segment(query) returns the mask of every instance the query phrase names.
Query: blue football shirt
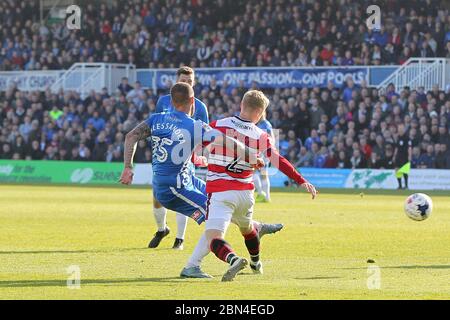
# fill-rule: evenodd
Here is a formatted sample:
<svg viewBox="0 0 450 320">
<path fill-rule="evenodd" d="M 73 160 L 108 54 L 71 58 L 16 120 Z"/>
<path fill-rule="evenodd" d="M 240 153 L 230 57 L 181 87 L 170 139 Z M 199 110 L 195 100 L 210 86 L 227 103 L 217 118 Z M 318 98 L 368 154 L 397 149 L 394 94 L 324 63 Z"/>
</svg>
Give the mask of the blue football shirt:
<svg viewBox="0 0 450 320">
<path fill-rule="evenodd" d="M 272 136 L 273 132 L 273 128 L 271 123 L 267 120 L 261 120 L 257 125 L 257 127 L 263 130 L 269 134 L 269 136 Z"/>
<path fill-rule="evenodd" d="M 179 188 L 191 180 L 191 158 L 194 148 L 200 143 L 213 140 L 215 135 L 220 133 L 212 128 L 207 124 L 199 120 L 195 120 L 184 113 L 176 110 L 172 112 L 155 113 L 145 121 L 151 130 L 152 161 L 154 185 L 173 185 Z"/>
<path fill-rule="evenodd" d="M 209 123 L 209 120 L 207 108 L 205 104 L 201 101 L 199 99 L 195 98 L 195 108 L 194 113 L 192 118 L 196 120 L 199 120 L 205 123 Z M 157 103 L 155 112 L 157 113 L 168 112 L 172 112 L 176 110 L 172 104 L 170 94 L 160 97 Z"/>
</svg>

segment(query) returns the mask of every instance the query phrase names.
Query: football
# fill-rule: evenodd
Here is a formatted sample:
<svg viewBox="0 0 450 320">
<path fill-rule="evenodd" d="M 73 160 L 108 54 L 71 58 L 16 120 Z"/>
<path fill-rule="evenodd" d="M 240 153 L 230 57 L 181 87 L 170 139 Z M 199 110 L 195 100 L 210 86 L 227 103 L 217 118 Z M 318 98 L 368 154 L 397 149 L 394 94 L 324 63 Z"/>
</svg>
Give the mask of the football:
<svg viewBox="0 0 450 320">
<path fill-rule="evenodd" d="M 431 199 L 428 195 L 421 193 L 416 193 L 411 195 L 406 199 L 404 208 L 407 216 L 413 220 L 418 221 L 422 221 L 428 218 L 431 214 L 433 205 Z"/>
</svg>

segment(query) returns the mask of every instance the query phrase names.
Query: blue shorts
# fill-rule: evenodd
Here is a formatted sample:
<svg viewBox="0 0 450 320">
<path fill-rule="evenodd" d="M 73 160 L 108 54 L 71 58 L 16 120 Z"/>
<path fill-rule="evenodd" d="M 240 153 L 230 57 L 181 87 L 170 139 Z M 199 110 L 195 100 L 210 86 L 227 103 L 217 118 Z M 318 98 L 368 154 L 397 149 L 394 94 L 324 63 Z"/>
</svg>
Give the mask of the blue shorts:
<svg viewBox="0 0 450 320">
<path fill-rule="evenodd" d="M 194 176 L 193 175 L 191 183 L 186 186 L 179 188 L 175 186 L 163 184 L 164 185 L 153 185 L 153 191 L 154 197 L 160 202 L 163 207 L 189 217 L 196 221 L 199 224 L 205 221 L 206 215 L 206 204 L 207 200 L 206 189 L 206 185 L 204 181 Z"/>
</svg>

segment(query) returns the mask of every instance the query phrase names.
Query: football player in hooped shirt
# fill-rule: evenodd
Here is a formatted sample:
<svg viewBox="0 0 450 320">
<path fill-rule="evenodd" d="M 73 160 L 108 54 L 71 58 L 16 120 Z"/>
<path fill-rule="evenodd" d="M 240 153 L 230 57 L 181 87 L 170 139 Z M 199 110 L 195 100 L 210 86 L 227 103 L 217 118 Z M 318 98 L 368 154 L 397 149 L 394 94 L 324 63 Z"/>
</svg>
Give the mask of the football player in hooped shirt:
<svg viewBox="0 0 450 320">
<path fill-rule="evenodd" d="M 199 267 L 203 258 L 211 250 L 217 258 L 229 264 L 229 268 L 223 276 L 221 281 L 231 281 L 243 269 L 249 264 L 248 260 L 237 255 L 231 246 L 224 238 L 230 222 L 237 224 L 245 240 L 245 244 L 251 259 L 250 266 L 256 274 L 262 274 L 262 264 L 260 260 L 260 238 L 253 222 L 254 192 L 253 176 L 254 170 L 250 162 L 236 151 L 224 146 L 214 144 L 209 152 L 206 188 L 208 195 L 207 209 L 208 213 L 205 224 L 205 234 L 200 238 L 197 248 L 204 247 L 204 256 L 189 259 L 187 267 Z M 211 127 L 244 143 L 258 154 L 262 154 L 280 171 L 303 187 L 315 198 L 317 191 L 313 185 L 306 180 L 302 176 L 285 158 L 280 155 L 268 133 L 256 126 L 269 103 L 268 99 L 261 91 L 251 90 L 245 94 L 241 103 L 241 115 L 218 120 L 212 123 Z"/>
<path fill-rule="evenodd" d="M 158 247 L 162 239 L 169 234 L 170 230 L 166 223 L 167 210 L 160 203 L 155 197 L 153 200 L 153 212 L 158 229 L 148 246 L 150 248 L 154 248 Z M 187 225 L 188 218 L 184 214 L 176 213 L 177 233 L 175 241 L 173 245 L 173 249 L 183 249 L 183 243 Z M 208 112 L 205 104 L 195 97 L 192 113 L 192 118 L 195 120 L 199 120 L 205 123 L 209 123 Z M 195 82 L 195 74 L 192 68 L 186 66 L 178 69 L 176 83 L 185 83 L 194 88 Z M 160 98 L 157 103 L 155 113 L 169 112 L 173 112 L 175 109 L 171 99 L 171 95 L 169 94 Z M 197 161 L 196 165 L 203 166 L 204 157 L 196 157 Z M 188 164 L 189 168 L 194 172 L 194 164 Z"/>
<path fill-rule="evenodd" d="M 158 229 L 148 246 L 150 248 L 154 248 L 158 247 L 162 239 L 168 235 L 170 231 L 166 223 L 166 218 L 167 210 L 154 196 L 153 201 L 153 211 Z M 188 219 L 186 215 L 176 213 L 177 229 L 177 234 L 173 246 L 174 249 L 183 249 L 183 245 Z M 207 107 L 203 102 L 195 97 L 189 116 L 195 120 L 201 121 L 206 124 L 209 122 Z M 195 73 L 193 69 L 187 66 L 185 66 L 178 69 L 176 75 L 177 75 L 176 82 L 187 84 L 193 88 L 195 85 Z M 170 94 L 160 97 L 157 103 L 155 112 L 158 113 L 176 111 Z M 282 224 L 270 224 L 256 223 L 260 236 L 277 232 L 283 227 Z M 195 172 L 194 166 L 204 167 L 207 165 L 206 158 L 202 156 L 197 157 L 194 155 L 192 163 L 185 164 L 193 176 Z M 189 270 L 188 274 L 204 276 L 196 267 Z M 198 184 L 201 181 L 196 180 Z M 197 254 L 194 251 L 194 256 Z"/>
</svg>

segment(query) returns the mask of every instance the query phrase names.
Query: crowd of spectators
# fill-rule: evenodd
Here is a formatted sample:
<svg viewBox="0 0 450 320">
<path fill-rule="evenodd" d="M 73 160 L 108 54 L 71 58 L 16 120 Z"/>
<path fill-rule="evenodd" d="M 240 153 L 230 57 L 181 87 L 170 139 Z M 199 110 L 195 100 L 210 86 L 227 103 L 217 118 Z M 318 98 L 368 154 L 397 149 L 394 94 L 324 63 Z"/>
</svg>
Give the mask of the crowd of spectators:
<svg viewBox="0 0 450 320">
<path fill-rule="evenodd" d="M 400 130 L 403 126 L 412 144 L 412 168 L 450 168 L 450 91 L 444 92 L 437 89 L 427 92 L 423 90 L 396 89 L 392 86 L 382 95 L 378 90 L 364 86 L 358 87 L 349 79 L 343 89 L 334 88 L 331 82 L 327 88 L 265 90 L 271 101 L 266 117 L 278 131 L 280 153 L 299 167 L 350 168 L 395 168 L 394 156 Z M 76 92 L 45 93 L 35 92 L 24 92 L 14 89 L 0 95 L 0 158 L 7 159 L 93 161 L 123 161 L 123 147 L 124 135 L 136 125 L 154 112 L 159 93 L 143 89 L 138 82 L 132 86 L 125 81 L 112 97 L 107 92 L 93 93 L 83 100 Z M 207 105 L 211 121 L 237 114 L 242 96 L 246 91 L 245 87 L 232 88 L 226 85 L 220 86 L 213 82 L 207 86 L 196 85 L 196 96 Z M 148 143 L 142 140 L 137 147 L 136 162 L 151 162 L 151 153 Z"/>
<path fill-rule="evenodd" d="M 410 57 L 450 57 L 450 16 L 444 1 L 434 0 L 386 1 L 314 0 L 219 0 L 215 1 L 199 0 L 147 0 L 86 2 L 82 9 L 82 30 L 68 30 L 63 22 L 39 24 L 39 0 L 5 1 L 0 1 L 0 70 L 32 70 L 69 68 L 75 62 L 111 62 L 132 63 L 140 67 L 160 68 L 187 65 L 194 67 L 289 66 L 402 64 Z M 271 101 L 267 116 L 279 133 L 279 149 L 291 162 L 301 167 L 351 168 L 395 168 L 394 156 L 400 128 L 405 128 L 412 144 L 412 168 L 450 168 L 450 92 L 415 90 L 390 87 L 384 94 L 364 84 L 357 86 L 349 79 L 343 88 L 336 88 L 330 83 L 327 88 L 265 90 Z M 142 88 L 139 83 L 129 83 L 125 80 L 115 93 L 93 92 L 84 100 L 76 92 L 23 92 L 13 88 L 0 94 L 0 159 L 11 159 L 91 161 L 122 161 L 124 135 L 137 124 L 154 112 L 158 97 L 163 93 Z M 196 96 L 206 103 L 212 121 L 238 113 L 240 100 L 246 90 L 243 86 L 232 88 L 225 83 L 220 87 L 213 79 L 208 86 L 195 86 Z M 377 3 L 382 10 L 382 25 L 380 30 L 368 30 L 366 24 L 366 7 Z M 136 155 L 136 162 L 150 162 L 151 155 L 147 142 L 140 141 Z"/>
<path fill-rule="evenodd" d="M 436 0 L 362 0 L 358 1 L 346 0 L 183 0 L 83 1 L 81 30 L 68 30 L 64 21 L 40 20 L 39 0 L 2 0 L 0 4 L 0 70 L 21 70 L 66 69 L 76 62 L 108 62 L 131 63 L 142 68 L 178 67 L 183 64 L 195 67 L 285 66 L 356 65 L 401 64 L 411 57 L 450 57 L 450 16 L 446 1 Z M 381 9 L 381 29 L 368 30 L 366 7 L 377 3 Z"/>
</svg>

